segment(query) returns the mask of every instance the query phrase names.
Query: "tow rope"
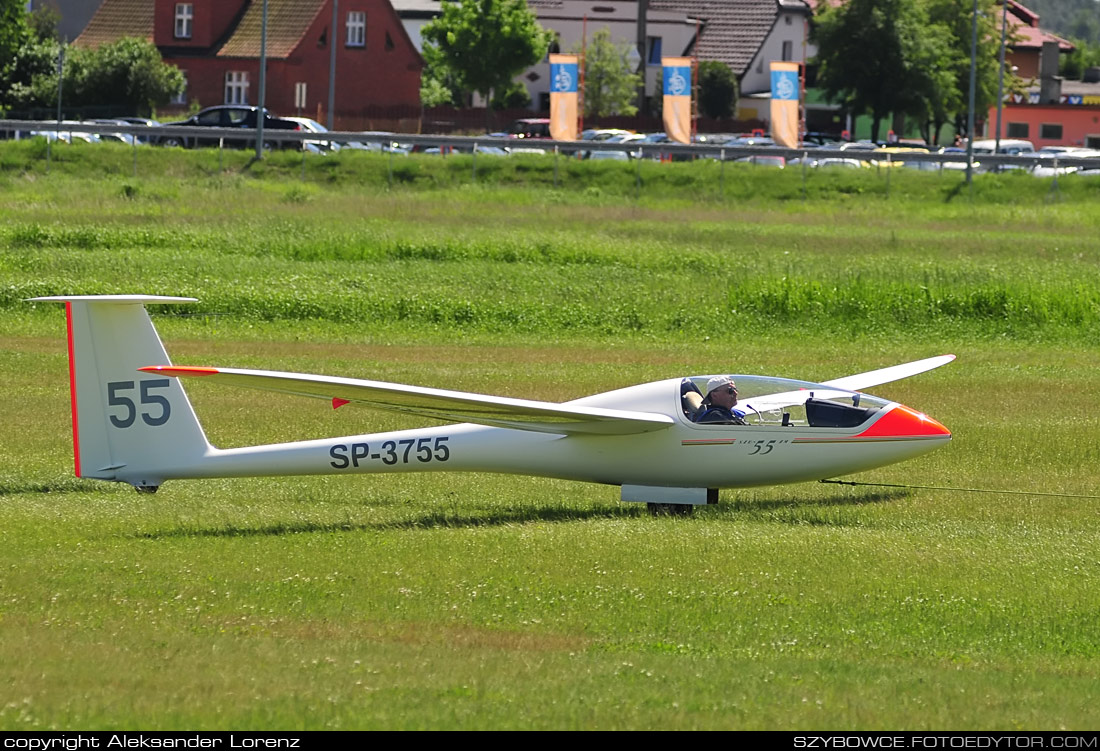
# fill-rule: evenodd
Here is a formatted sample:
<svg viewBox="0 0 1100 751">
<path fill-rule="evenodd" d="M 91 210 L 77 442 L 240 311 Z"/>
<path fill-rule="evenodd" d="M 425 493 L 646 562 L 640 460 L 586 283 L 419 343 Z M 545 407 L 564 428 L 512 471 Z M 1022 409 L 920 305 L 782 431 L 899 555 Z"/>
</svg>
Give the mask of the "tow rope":
<svg viewBox="0 0 1100 751">
<path fill-rule="evenodd" d="M 1074 498 L 1100 499 L 1100 495 L 1090 495 L 1028 491 L 1020 491 L 989 489 L 959 488 L 951 487 L 898 484 L 875 483 L 821 479 L 820 483 L 854 486 L 863 486 L 884 487 L 908 489 L 921 489 L 963 492 L 1005 494 Z"/>
</svg>

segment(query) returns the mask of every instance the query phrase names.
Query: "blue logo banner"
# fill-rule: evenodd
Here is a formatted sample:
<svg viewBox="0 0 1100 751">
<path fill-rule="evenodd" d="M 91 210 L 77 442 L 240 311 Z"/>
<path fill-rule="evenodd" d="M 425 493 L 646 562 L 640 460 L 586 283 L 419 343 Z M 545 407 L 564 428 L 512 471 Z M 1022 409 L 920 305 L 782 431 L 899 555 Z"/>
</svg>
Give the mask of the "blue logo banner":
<svg viewBox="0 0 1100 751">
<path fill-rule="evenodd" d="M 690 96 L 691 81 L 692 77 L 690 66 L 666 66 L 663 70 L 663 94 L 666 96 Z"/>
<path fill-rule="evenodd" d="M 799 98 L 799 80 L 797 71 L 771 70 L 771 95 L 772 99 L 781 100 L 793 100 L 797 101 Z"/>
<path fill-rule="evenodd" d="M 552 63 L 550 67 L 551 83 L 551 91 L 561 93 L 572 93 L 578 91 L 578 65 L 575 63 Z"/>
</svg>

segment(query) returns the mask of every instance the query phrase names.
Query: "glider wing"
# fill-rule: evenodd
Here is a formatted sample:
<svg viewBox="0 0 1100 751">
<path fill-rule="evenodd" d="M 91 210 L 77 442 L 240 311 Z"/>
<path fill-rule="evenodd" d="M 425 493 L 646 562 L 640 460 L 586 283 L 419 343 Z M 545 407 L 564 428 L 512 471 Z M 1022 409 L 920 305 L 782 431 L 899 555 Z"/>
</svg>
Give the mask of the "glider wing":
<svg viewBox="0 0 1100 751">
<path fill-rule="evenodd" d="M 812 396 L 819 399 L 829 399 L 850 396 L 851 392 L 913 376 L 944 365 L 954 360 L 956 356 L 949 354 L 822 382 L 823 389 L 809 388 L 764 395 L 743 400 L 740 404 L 758 412 L 781 409 L 786 407 L 800 405 Z"/>
<path fill-rule="evenodd" d="M 674 421 L 668 415 L 591 407 L 571 406 L 548 402 L 494 396 L 374 381 L 272 371 L 176 366 L 149 366 L 140 371 L 176 377 L 202 377 L 208 381 L 222 384 L 330 400 L 334 409 L 352 403 L 382 410 L 420 416 L 445 422 L 469 423 L 557 434 L 617 435 L 655 431 L 669 427 Z"/>
</svg>

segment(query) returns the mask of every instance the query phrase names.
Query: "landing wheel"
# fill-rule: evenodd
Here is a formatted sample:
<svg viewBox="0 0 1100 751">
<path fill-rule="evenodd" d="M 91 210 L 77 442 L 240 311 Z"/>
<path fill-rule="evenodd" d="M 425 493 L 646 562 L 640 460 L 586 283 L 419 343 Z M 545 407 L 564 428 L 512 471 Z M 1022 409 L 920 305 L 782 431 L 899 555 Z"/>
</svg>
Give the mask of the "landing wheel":
<svg viewBox="0 0 1100 751">
<path fill-rule="evenodd" d="M 648 503 L 647 506 L 649 513 L 654 516 L 691 516 L 695 506 L 691 504 L 661 503 Z"/>
<path fill-rule="evenodd" d="M 139 493 L 148 494 L 155 494 L 159 488 L 159 486 L 147 485 L 142 486 L 134 486 L 136 491 Z"/>
</svg>

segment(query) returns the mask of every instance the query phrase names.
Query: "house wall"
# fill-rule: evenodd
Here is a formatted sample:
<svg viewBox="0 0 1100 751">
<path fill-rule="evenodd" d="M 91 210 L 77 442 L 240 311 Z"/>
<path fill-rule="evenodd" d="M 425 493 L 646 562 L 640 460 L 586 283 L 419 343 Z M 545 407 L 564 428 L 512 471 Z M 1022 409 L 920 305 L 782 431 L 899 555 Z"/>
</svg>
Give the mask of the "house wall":
<svg viewBox="0 0 1100 751">
<path fill-rule="evenodd" d="M 613 44 L 635 47 L 637 42 L 637 2 L 633 0 L 563 0 L 559 8 L 534 7 L 540 26 L 558 34 L 560 52 L 569 53 L 580 46 L 585 34 L 589 40 L 598 31 L 608 28 Z M 687 17 L 650 10 L 647 14 L 647 36 L 662 38 L 662 56 L 681 56 L 692 40 L 696 30 L 695 23 L 687 23 Z M 515 78 L 525 85 L 531 97 L 533 110 L 540 110 L 540 101 L 549 95 L 549 61 L 545 58 Z M 646 65 L 646 96 L 653 96 L 661 74 L 660 62 Z"/>
<path fill-rule="evenodd" d="M 1039 72 L 1040 50 L 1030 48 L 1021 50 L 1010 50 L 1006 51 L 1006 64 L 1009 68 L 1016 67 L 1015 75 L 1025 80 L 1039 78 Z"/>
<path fill-rule="evenodd" d="M 1100 103 L 1093 105 L 1072 106 L 1062 105 L 1004 105 L 1002 112 L 1002 138 L 1019 137 L 1031 141 L 1037 149 L 1044 146 L 1063 145 L 1086 146 L 1091 145 L 1100 149 Z M 1061 124 L 1062 136 L 1056 139 L 1040 137 L 1043 124 Z M 987 121 L 987 138 L 995 138 L 996 108 L 991 108 Z M 1008 123 L 1027 124 L 1027 136 L 1008 135 Z"/>
<path fill-rule="evenodd" d="M 741 80 L 741 93 L 745 95 L 770 91 L 770 62 L 782 60 L 783 41 L 790 41 L 792 48 L 791 61 L 802 63 L 816 55 L 816 47 L 809 44 L 807 18 L 805 14 L 786 11 L 780 11 L 772 30 Z"/>
<path fill-rule="evenodd" d="M 336 75 L 335 110 L 338 128 L 343 122 L 358 129 L 362 123 L 387 108 L 418 112 L 421 59 L 407 38 L 398 20 L 386 0 L 342 0 L 339 5 L 339 17 L 336 35 L 326 34 L 326 44 L 318 43 L 331 21 L 331 5 L 326 5 L 303 35 L 300 43 L 286 59 L 268 59 L 264 101 L 269 110 L 280 115 L 295 115 L 295 83 L 306 83 L 307 99 L 302 115 L 327 120 L 330 44 L 336 42 Z M 248 72 L 247 103 L 257 105 L 259 93 L 259 60 L 254 58 L 195 57 L 176 55 L 165 60 L 183 69 L 189 83 L 185 98 L 188 103 L 195 101 L 202 107 L 225 103 L 225 75 L 231 71 Z M 347 13 L 364 10 L 367 15 L 365 47 L 347 47 L 346 42 Z M 387 49 L 387 32 L 392 45 Z"/>
</svg>

